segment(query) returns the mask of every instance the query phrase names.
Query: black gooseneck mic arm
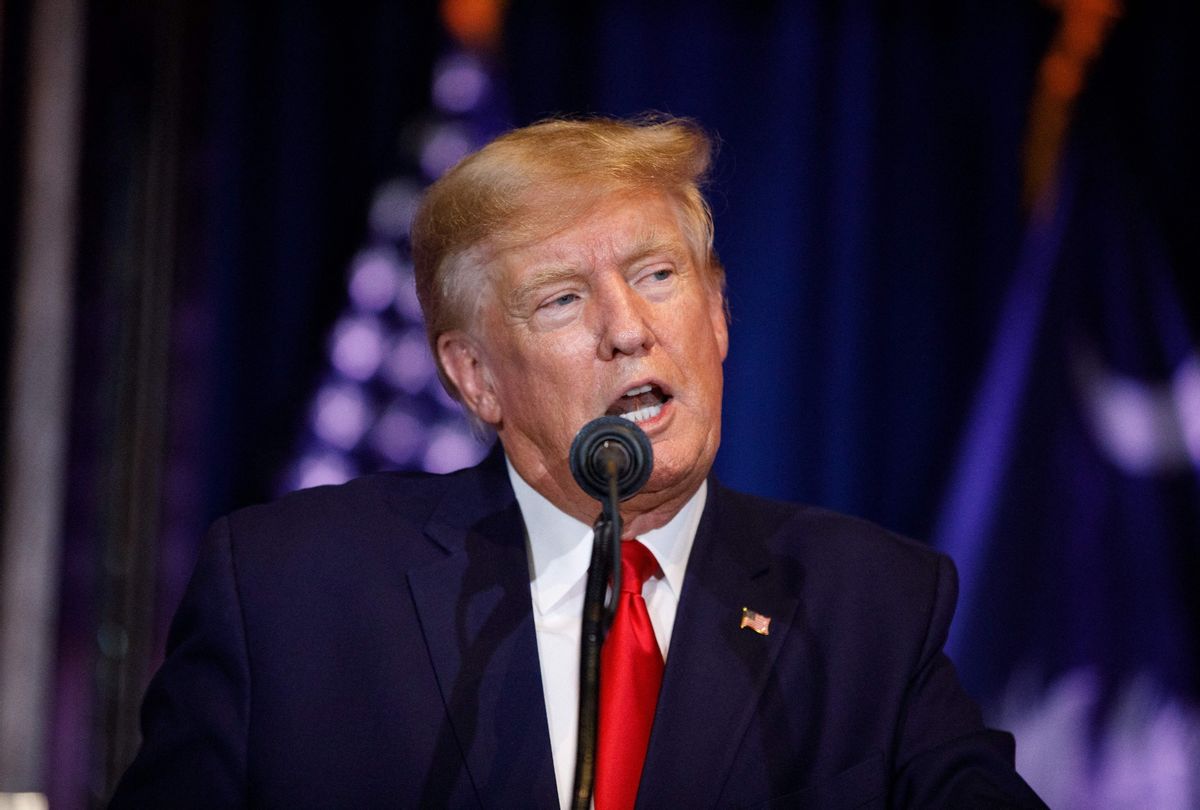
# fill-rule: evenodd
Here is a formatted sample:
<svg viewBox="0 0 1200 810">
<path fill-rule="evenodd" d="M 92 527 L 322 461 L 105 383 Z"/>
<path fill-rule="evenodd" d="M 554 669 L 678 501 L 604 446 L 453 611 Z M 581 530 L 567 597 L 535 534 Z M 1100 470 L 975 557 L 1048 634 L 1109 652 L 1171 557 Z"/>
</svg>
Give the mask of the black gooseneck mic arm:
<svg viewBox="0 0 1200 810">
<path fill-rule="evenodd" d="M 619 556 L 620 518 L 618 512 L 614 523 L 608 504 L 604 502 L 601 513 L 594 525 L 594 541 L 585 589 L 580 651 L 580 679 L 576 759 L 572 803 L 573 810 L 588 810 L 591 803 L 595 774 L 601 648 L 615 610 L 616 596 L 619 591 L 614 590 L 608 604 L 604 603 L 605 590 L 610 574 L 620 579 L 620 566 L 613 561 L 613 556 Z"/>
<path fill-rule="evenodd" d="M 570 465 L 573 476 L 584 491 L 601 502 L 601 512 L 594 525 L 594 542 L 586 585 L 582 621 L 579 712 L 575 777 L 572 795 L 572 809 L 589 810 L 592 798 L 595 770 L 601 647 L 616 610 L 621 575 L 620 556 L 621 520 L 618 503 L 639 491 L 649 477 L 653 464 L 652 447 L 644 432 L 629 420 L 606 415 L 586 424 L 575 437 L 570 450 Z M 611 599 L 604 603 L 605 590 L 611 578 Z"/>
</svg>

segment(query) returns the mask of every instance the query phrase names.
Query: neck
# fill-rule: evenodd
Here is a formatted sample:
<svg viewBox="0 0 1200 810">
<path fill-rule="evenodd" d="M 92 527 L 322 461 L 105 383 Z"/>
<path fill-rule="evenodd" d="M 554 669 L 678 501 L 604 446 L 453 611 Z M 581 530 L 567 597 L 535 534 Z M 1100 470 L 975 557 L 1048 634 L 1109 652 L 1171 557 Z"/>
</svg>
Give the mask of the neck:
<svg viewBox="0 0 1200 810">
<path fill-rule="evenodd" d="M 670 522 L 694 495 L 704 478 L 700 478 L 694 485 L 676 495 L 657 502 L 652 498 L 646 504 L 638 503 L 640 496 L 636 496 L 623 504 L 621 508 L 622 522 L 622 539 L 630 539 L 661 527 Z"/>
<path fill-rule="evenodd" d="M 630 539 L 666 525 L 687 503 L 696 492 L 705 478 L 702 473 L 667 488 L 658 490 L 647 488 L 620 505 L 622 524 L 622 539 Z M 543 465 L 530 468 L 509 456 L 509 461 L 522 479 L 559 509 L 585 524 L 592 525 L 601 511 L 600 502 L 590 497 L 577 486 L 568 466 L 564 464 L 562 470 L 552 470 Z"/>
</svg>

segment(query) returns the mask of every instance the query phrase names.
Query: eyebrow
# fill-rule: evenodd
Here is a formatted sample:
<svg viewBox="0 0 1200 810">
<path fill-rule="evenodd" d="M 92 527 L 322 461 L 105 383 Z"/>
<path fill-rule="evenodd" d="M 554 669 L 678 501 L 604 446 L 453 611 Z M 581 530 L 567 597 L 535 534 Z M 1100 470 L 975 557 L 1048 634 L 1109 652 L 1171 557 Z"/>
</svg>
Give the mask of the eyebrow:
<svg viewBox="0 0 1200 810">
<path fill-rule="evenodd" d="M 669 254 L 672 258 L 684 257 L 688 255 L 687 246 L 676 239 L 664 238 L 655 232 L 650 231 L 636 242 L 630 251 L 621 257 L 621 264 L 627 265 L 654 254 L 661 253 Z"/>
<path fill-rule="evenodd" d="M 520 309 L 522 305 L 541 290 L 552 285 L 578 278 L 582 275 L 577 270 L 568 266 L 552 266 L 533 270 L 533 275 L 522 283 L 512 289 L 506 297 L 506 303 L 510 309 Z"/>
</svg>

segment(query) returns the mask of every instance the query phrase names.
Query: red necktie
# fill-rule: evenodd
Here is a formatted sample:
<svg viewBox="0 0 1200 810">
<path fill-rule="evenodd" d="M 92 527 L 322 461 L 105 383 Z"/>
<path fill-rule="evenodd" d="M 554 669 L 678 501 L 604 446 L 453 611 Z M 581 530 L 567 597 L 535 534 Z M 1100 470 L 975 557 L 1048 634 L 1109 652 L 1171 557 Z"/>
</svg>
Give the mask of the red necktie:
<svg viewBox="0 0 1200 810">
<path fill-rule="evenodd" d="M 647 749 L 664 667 L 664 663 L 641 590 L 645 580 L 659 572 L 659 567 L 652 553 L 637 540 L 621 542 L 622 581 L 616 615 L 601 654 L 600 694 L 597 760 L 595 783 L 595 810 L 626 810 L 634 806 Z"/>
</svg>

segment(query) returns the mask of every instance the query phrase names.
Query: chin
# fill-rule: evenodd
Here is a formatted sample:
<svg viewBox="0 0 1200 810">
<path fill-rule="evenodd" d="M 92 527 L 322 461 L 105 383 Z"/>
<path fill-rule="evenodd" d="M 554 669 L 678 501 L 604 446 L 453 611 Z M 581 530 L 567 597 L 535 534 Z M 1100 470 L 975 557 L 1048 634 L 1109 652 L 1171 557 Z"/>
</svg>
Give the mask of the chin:
<svg viewBox="0 0 1200 810">
<path fill-rule="evenodd" d="M 699 458 L 690 463 L 684 463 L 671 458 L 660 459 L 656 456 L 654 468 L 644 491 L 672 495 L 674 490 L 698 486 L 706 476 L 711 463 Z"/>
</svg>

